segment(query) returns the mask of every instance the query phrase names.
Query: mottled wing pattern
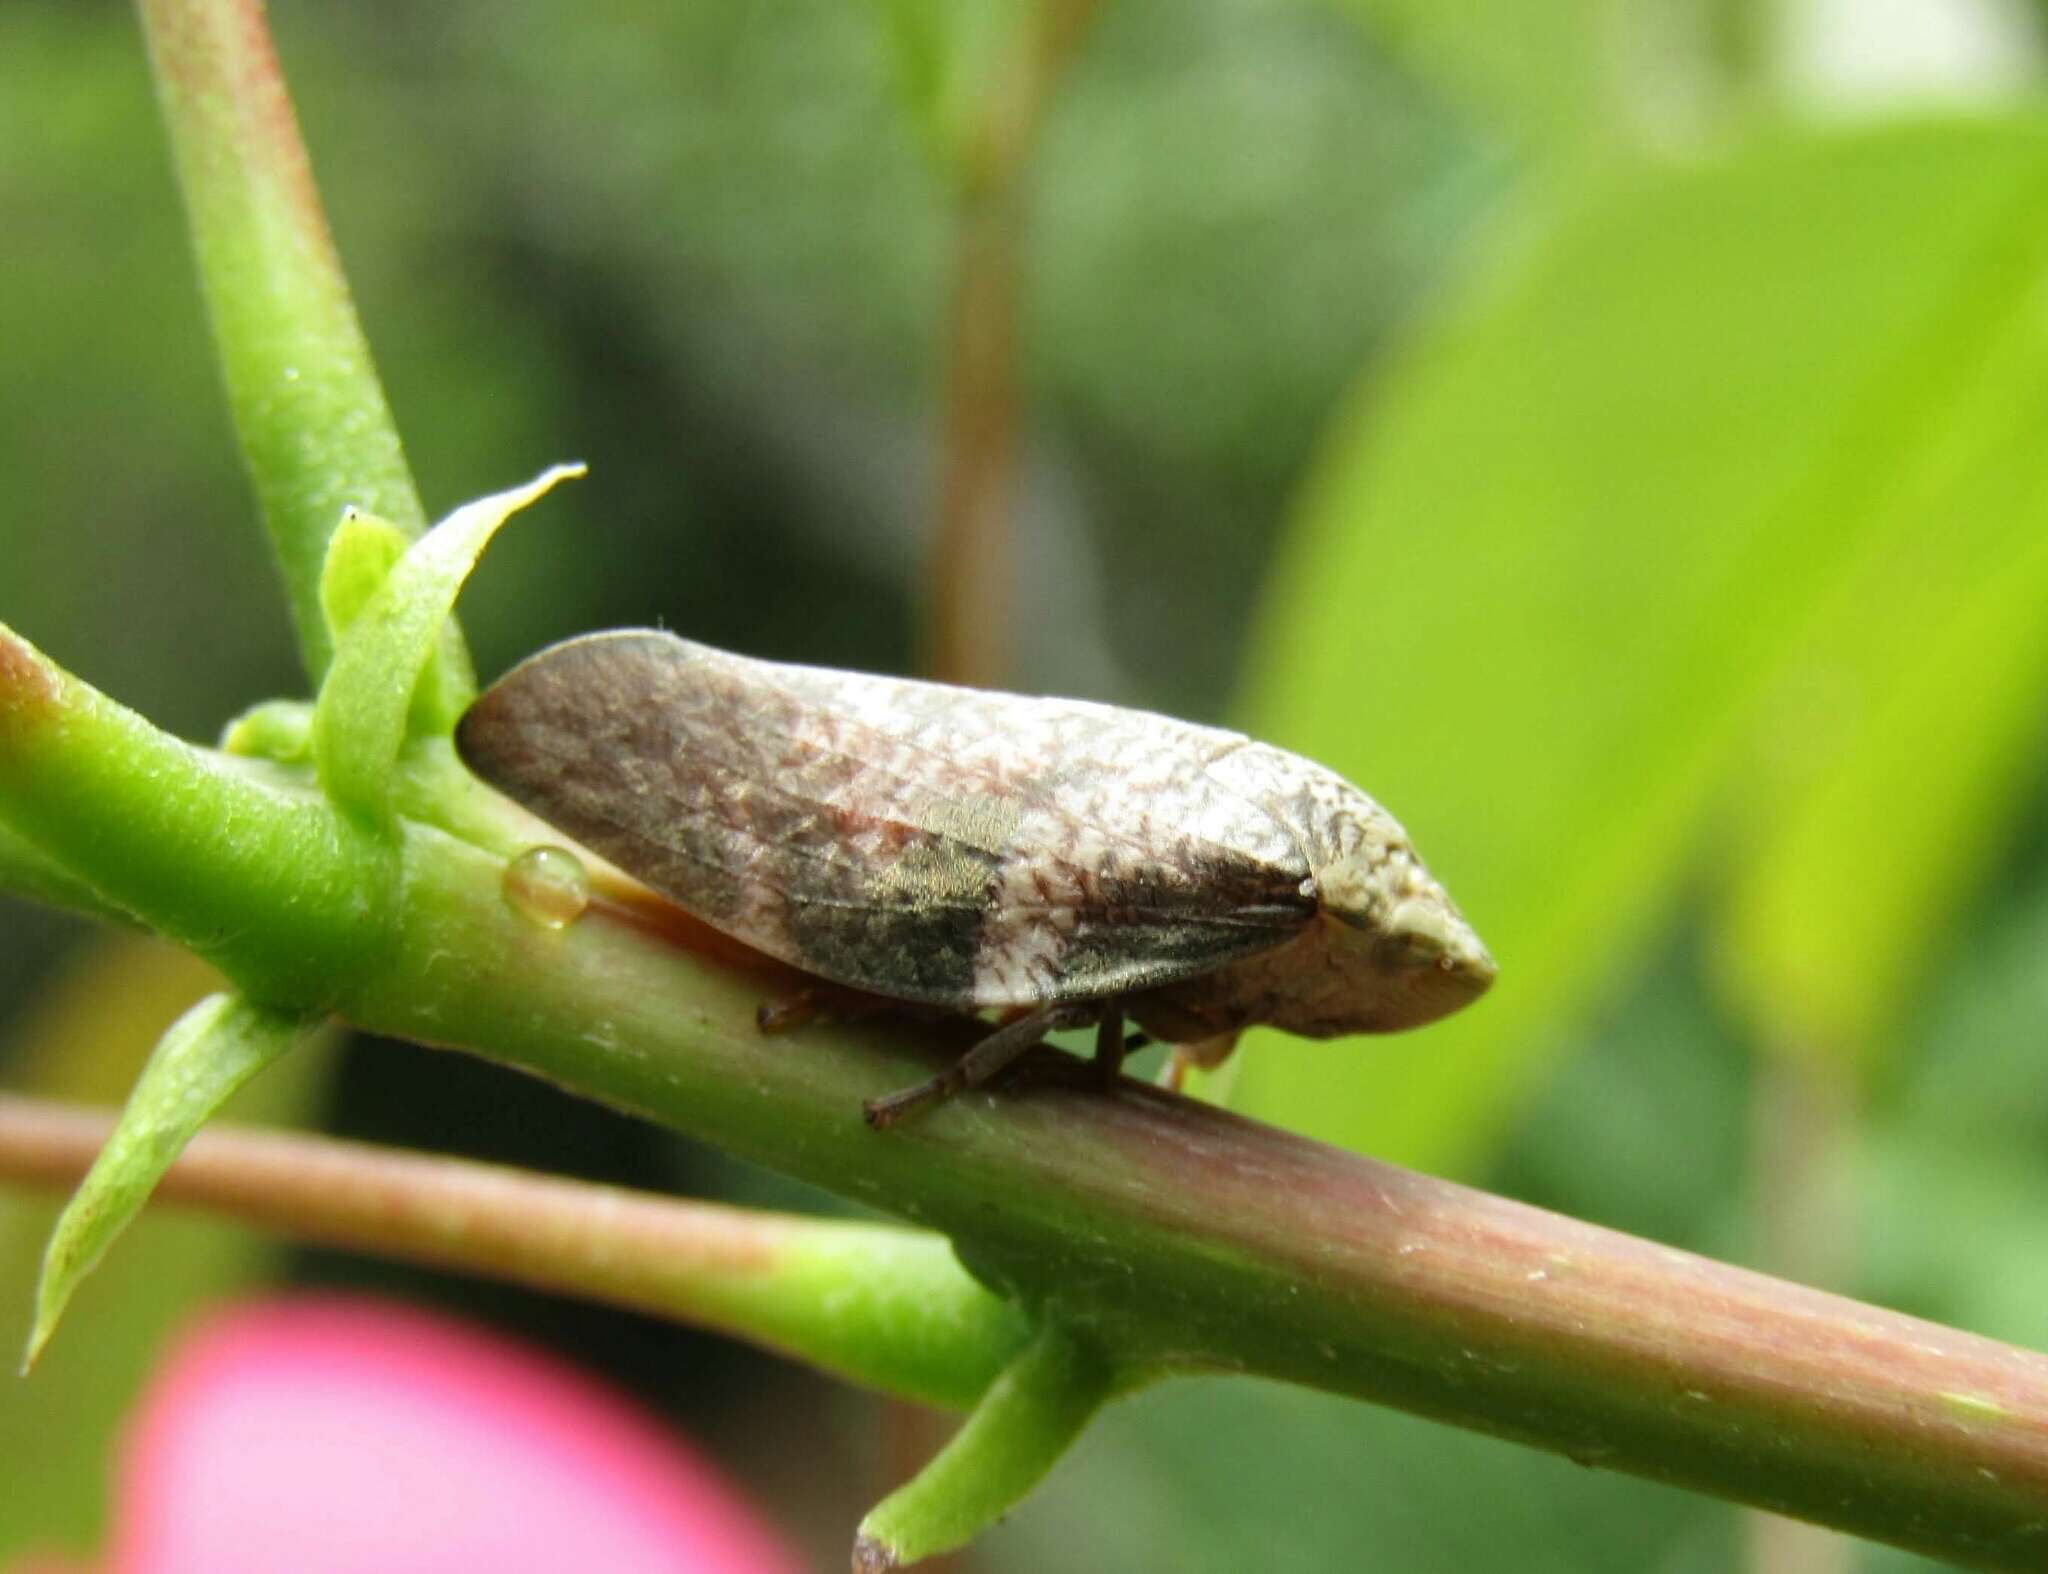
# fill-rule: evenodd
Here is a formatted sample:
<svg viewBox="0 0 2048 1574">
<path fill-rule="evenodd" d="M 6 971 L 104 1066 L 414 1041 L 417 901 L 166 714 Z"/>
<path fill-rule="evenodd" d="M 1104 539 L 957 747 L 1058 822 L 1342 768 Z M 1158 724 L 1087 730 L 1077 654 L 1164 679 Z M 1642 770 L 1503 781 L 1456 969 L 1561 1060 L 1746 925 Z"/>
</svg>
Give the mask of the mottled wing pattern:
<svg viewBox="0 0 2048 1574">
<path fill-rule="evenodd" d="M 1106 998 L 1188 978 L 1286 942 L 1316 911 L 1309 866 L 1292 832 L 1254 802 L 1263 747 L 1231 734 L 1114 708 L 750 661 L 657 632 L 629 632 L 578 638 L 529 659 L 475 703 L 457 734 L 463 756 L 483 778 L 717 927 L 762 951 L 829 979 L 888 996 L 954 1006 L 1033 1005 Z"/>
</svg>

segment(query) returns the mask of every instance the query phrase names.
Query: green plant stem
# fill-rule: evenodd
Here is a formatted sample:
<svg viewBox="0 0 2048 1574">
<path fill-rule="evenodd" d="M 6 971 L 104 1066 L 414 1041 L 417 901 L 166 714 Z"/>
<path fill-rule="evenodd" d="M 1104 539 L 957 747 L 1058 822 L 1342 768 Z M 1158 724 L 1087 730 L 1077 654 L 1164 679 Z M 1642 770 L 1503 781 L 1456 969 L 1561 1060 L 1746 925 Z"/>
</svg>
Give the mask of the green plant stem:
<svg viewBox="0 0 2048 1574">
<path fill-rule="evenodd" d="M 213 1126 L 192 1141 L 158 1184 L 155 1199 L 226 1215 L 296 1240 L 376 1253 L 601 1301 L 726 1332 L 878 1390 L 962 1410 L 975 1403 L 1028 1335 L 1022 1316 L 963 1271 L 942 1236 L 903 1227 L 824 1220 L 688 1202 L 485 1164 L 413 1154 L 313 1136 Z M 0 1180 L 55 1188 L 78 1182 L 113 1128 L 104 1110 L 0 1094 Z"/>
<path fill-rule="evenodd" d="M 1115 1372 L 1092 1351 L 1060 1326 L 1042 1327 L 992 1384 L 975 1411 L 923 1471 L 870 1512 L 859 1527 L 853 1562 L 860 1574 L 878 1574 L 964 1545 L 1030 1491 L 1066 1450 L 1115 1387 Z"/>
<path fill-rule="evenodd" d="M 6 826 L 0 823 L 0 892 L 109 923 L 122 924 L 133 922 L 129 916 L 101 898 L 88 884 L 73 875 L 54 859 Z"/>
<path fill-rule="evenodd" d="M 401 817 L 402 899 L 387 916 L 358 910 L 350 884 L 293 878 L 291 839 L 305 804 L 278 788 L 255 791 L 208 752 L 170 743 L 12 641 L 0 641 L 0 819 L 41 838 L 44 823 L 66 834 L 55 849 L 83 880 L 153 925 L 188 898 L 225 918 L 239 904 L 240 939 L 208 953 L 227 971 L 276 961 L 275 930 L 290 929 L 312 997 L 372 1031 L 473 1050 L 943 1232 L 982 1283 L 1085 1337 L 1116 1370 L 1238 1370 L 1340 1391 L 1981 1567 L 2035 1568 L 2048 1560 L 2048 1358 L 1671 1250 L 1345 1153 L 1129 1082 L 1103 1093 L 1074 1062 L 1047 1050 L 1027 1061 L 1016 1084 L 972 1093 L 886 1133 L 865 1126 L 860 1101 L 917 1080 L 976 1034 L 974 1024 L 829 1026 L 764 1037 L 754 1012 L 788 976 L 741 967 L 668 910 L 605 887 L 582 917 L 559 931 L 535 922 L 504 896 L 505 851 Z"/>
<path fill-rule="evenodd" d="M 351 970 L 387 942 L 375 932 L 385 894 L 394 888 L 395 852 L 349 827 L 303 779 L 178 741 L 50 663 L 32 647 L 0 625 L 0 820 L 50 868 L 97 895 L 95 906 L 121 909 L 219 965 L 256 1001 L 320 1010 L 336 969 Z"/>
<path fill-rule="evenodd" d="M 352 503 L 417 535 L 426 522 L 327 227 L 259 0 L 138 0 L 138 14 L 147 40 L 240 443 L 286 583 L 302 655 L 316 684 L 333 654 L 318 600 L 327 537 Z M 459 646 L 451 641 L 450 658 L 467 667 Z"/>
</svg>

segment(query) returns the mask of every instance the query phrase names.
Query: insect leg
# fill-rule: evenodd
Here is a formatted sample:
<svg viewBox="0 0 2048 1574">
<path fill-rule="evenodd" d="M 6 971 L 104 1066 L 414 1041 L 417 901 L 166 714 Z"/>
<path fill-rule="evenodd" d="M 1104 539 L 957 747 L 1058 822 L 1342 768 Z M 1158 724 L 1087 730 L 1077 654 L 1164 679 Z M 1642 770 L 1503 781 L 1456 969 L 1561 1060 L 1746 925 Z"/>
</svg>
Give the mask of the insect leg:
<svg viewBox="0 0 2048 1574">
<path fill-rule="evenodd" d="M 764 1034 L 778 1034 L 808 1025 L 823 1013 L 815 992 L 807 988 L 776 995 L 759 1002 L 756 1012 L 757 1030 Z"/>
<path fill-rule="evenodd" d="M 755 1021 L 760 1032 L 773 1035 L 792 1031 L 819 1021 L 857 1022 L 881 1015 L 920 1017 L 931 1014 L 927 1008 L 827 982 L 819 981 L 777 990 L 759 1002 Z"/>
<path fill-rule="evenodd" d="M 1173 1046 L 1170 1056 L 1159 1072 L 1156 1085 L 1173 1092 L 1181 1092 L 1190 1066 L 1209 1070 L 1221 1064 L 1232 1052 L 1240 1035 L 1239 1030 L 1232 1030 L 1208 1039 Z"/>
<path fill-rule="evenodd" d="M 1123 1008 L 1113 1002 L 1105 1006 L 1098 1021 L 1093 1063 L 1098 1081 L 1105 1087 L 1113 1085 L 1119 1078 L 1124 1057 L 1132 1046 L 1125 1040 Z"/>
<path fill-rule="evenodd" d="M 1084 1025 L 1095 1018 L 1103 1007 L 1091 1003 L 1083 1005 L 1061 1005 L 1041 1008 L 995 1029 L 952 1065 L 922 1083 L 863 1103 L 863 1113 L 868 1125 L 881 1130 L 912 1111 L 989 1080 L 1039 1042 L 1047 1032 Z"/>
</svg>

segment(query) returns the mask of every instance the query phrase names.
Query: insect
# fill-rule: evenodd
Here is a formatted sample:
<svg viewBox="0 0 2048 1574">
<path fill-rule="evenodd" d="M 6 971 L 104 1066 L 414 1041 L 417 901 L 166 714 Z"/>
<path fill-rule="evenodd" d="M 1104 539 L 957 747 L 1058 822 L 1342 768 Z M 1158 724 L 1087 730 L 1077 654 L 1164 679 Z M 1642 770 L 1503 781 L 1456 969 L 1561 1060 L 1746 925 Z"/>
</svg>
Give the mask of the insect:
<svg viewBox="0 0 2048 1574">
<path fill-rule="evenodd" d="M 1310 1038 L 1409 1029 L 1475 1000 L 1495 978 L 1495 963 L 1392 817 L 1370 797 L 1316 763 L 1233 733 L 1103 704 L 1022 696 L 753 660 L 652 630 L 575 637 L 530 657 L 474 702 L 457 729 L 458 751 L 477 775 L 706 922 L 751 947 L 837 985 L 923 1006 L 999 1013 L 1000 1024 L 938 1077 L 864 1106 L 874 1126 L 992 1076 L 1051 1031 L 1095 1024 L 1098 1068 L 1113 1078 L 1126 1049 L 1125 1018 L 1197 1064 L 1220 1061 L 1244 1027 L 1262 1022 Z"/>
</svg>

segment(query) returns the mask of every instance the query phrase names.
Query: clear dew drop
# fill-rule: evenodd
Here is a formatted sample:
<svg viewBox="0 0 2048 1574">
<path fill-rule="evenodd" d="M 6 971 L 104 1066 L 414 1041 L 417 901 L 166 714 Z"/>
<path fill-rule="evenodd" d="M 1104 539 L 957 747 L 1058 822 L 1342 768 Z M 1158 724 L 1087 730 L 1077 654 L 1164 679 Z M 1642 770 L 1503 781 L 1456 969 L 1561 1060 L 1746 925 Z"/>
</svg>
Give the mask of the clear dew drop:
<svg viewBox="0 0 2048 1574">
<path fill-rule="evenodd" d="M 590 899 L 589 877 L 582 863 L 574 854 L 557 846 L 541 845 L 530 848 L 507 864 L 501 884 L 506 901 L 521 915 L 551 930 L 562 930 L 581 916 Z"/>
</svg>

